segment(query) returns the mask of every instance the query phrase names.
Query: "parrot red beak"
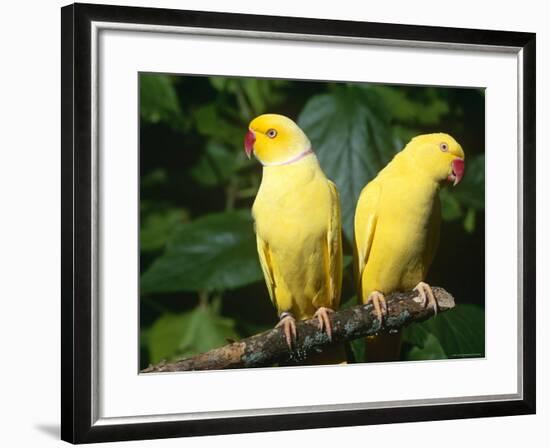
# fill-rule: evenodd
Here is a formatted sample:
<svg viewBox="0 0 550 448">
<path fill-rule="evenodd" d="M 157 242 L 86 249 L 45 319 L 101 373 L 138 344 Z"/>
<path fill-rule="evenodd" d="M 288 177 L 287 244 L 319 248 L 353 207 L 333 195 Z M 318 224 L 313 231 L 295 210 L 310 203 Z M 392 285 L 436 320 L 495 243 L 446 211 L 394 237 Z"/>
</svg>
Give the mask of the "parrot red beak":
<svg viewBox="0 0 550 448">
<path fill-rule="evenodd" d="M 455 158 L 451 163 L 451 167 L 452 173 L 448 177 L 448 181 L 453 182 L 453 186 L 456 186 L 460 182 L 463 177 L 465 169 L 465 164 L 464 160 L 460 158 Z"/>
<path fill-rule="evenodd" d="M 255 136 L 254 132 L 250 130 L 249 129 L 245 136 L 244 141 L 244 148 L 247 156 L 250 160 L 254 147 L 254 144 L 256 139 Z"/>
</svg>

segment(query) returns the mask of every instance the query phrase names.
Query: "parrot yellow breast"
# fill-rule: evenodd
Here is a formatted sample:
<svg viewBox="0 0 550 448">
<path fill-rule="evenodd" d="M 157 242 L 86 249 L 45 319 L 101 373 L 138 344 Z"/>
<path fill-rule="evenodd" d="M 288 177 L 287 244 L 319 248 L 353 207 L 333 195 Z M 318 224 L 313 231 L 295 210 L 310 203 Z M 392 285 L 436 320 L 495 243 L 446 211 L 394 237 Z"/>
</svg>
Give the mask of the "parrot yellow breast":
<svg viewBox="0 0 550 448">
<path fill-rule="evenodd" d="M 355 218 L 355 252 L 356 274 L 360 299 L 364 302 L 374 290 L 387 294 L 395 290 L 409 290 L 425 279 L 438 243 L 440 221 L 439 184 L 432 177 L 424 175 L 415 168 L 407 154 L 399 154 L 379 175 L 364 188 L 358 201 Z"/>
<path fill-rule="evenodd" d="M 254 217 L 260 260 L 270 295 L 279 314 L 283 312 L 290 312 L 299 320 L 311 318 L 319 307 L 337 308 L 340 298 L 342 257 L 339 198 L 335 186 L 326 177 L 322 171 L 314 154 L 310 154 L 296 162 L 281 166 L 264 166 L 261 186 L 256 197 L 252 211 Z"/>
</svg>

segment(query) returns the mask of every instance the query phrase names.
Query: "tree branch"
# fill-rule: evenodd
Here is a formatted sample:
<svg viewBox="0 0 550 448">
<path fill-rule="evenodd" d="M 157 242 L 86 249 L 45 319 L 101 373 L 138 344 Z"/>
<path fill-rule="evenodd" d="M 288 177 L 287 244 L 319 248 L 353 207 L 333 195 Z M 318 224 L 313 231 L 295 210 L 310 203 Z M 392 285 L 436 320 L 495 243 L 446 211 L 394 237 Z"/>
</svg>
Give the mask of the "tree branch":
<svg viewBox="0 0 550 448">
<path fill-rule="evenodd" d="M 224 369 L 248 367 L 258 367 L 303 360 L 310 354 L 319 352 L 323 347 L 356 339 L 362 337 L 393 332 L 399 330 L 412 322 L 425 320 L 434 315 L 433 308 L 424 308 L 417 300 L 416 291 L 391 293 L 387 298 L 388 313 L 381 325 L 374 313 L 372 304 L 357 306 L 331 314 L 332 330 L 332 342 L 325 333 L 319 331 L 317 318 L 297 322 L 297 339 L 294 349 L 290 352 L 281 328 L 275 328 L 193 357 L 172 362 L 162 362 L 144 369 L 141 373 Z M 438 304 L 438 311 L 443 312 L 455 307 L 454 298 L 442 288 L 434 287 L 433 291 Z"/>
</svg>

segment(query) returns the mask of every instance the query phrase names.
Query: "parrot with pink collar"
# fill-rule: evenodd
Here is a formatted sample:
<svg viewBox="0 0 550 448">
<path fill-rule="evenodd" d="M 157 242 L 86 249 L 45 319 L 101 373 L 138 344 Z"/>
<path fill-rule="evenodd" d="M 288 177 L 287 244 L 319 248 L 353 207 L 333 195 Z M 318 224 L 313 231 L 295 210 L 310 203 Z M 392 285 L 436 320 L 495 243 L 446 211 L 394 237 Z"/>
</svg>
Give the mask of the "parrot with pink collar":
<svg viewBox="0 0 550 448">
<path fill-rule="evenodd" d="M 291 348 L 296 335 L 296 321 L 317 317 L 319 328 L 331 337 L 332 328 L 329 315 L 339 307 L 342 281 L 342 243 L 339 195 L 335 185 L 324 174 L 307 136 L 292 120 L 282 115 L 266 114 L 257 117 L 251 121 L 244 143 L 246 153 L 249 158 L 253 155 L 263 166 L 262 180 L 253 205 L 252 212 L 254 219 L 258 254 L 270 298 L 276 309 L 279 317 L 278 327 L 282 328 L 287 344 Z M 335 346 L 341 348 L 333 362 L 342 362 L 344 355 L 343 347 Z"/>
</svg>

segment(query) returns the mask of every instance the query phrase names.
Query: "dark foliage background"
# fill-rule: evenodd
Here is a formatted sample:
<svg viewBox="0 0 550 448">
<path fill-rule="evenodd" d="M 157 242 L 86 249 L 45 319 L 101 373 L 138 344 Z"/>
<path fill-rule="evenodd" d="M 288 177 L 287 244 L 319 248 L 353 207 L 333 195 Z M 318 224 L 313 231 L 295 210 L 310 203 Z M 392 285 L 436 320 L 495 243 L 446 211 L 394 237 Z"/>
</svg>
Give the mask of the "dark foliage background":
<svg viewBox="0 0 550 448">
<path fill-rule="evenodd" d="M 261 165 L 245 158 L 242 143 L 249 121 L 263 112 L 280 113 L 295 119 L 310 138 L 324 171 L 338 186 L 341 195 L 344 232 L 345 271 L 342 301 L 344 307 L 355 304 L 351 267 L 352 219 L 359 190 L 416 134 L 447 131 L 461 143 L 466 153 L 466 175 L 458 187 L 441 191 L 444 221 L 439 249 L 428 279 L 430 283 L 444 287 L 454 294 L 458 304 L 456 309 L 423 323 L 409 326 L 403 333 L 404 341 L 401 358 L 407 360 L 484 356 L 484 206 L 484 115 L 484 90 L 478 89 L 441 88 L 214 77 L 177 76 L 141 73 L 140 78 L 140 291 L 141 367 L 166 359 L 190 356 L 272 327 L 277 320 L 265 286 L 257 258 L 250 209 L 261 179 Z M 363 362 L 363 340 L 352 343 L 349 362 Z"/>
</svg>

